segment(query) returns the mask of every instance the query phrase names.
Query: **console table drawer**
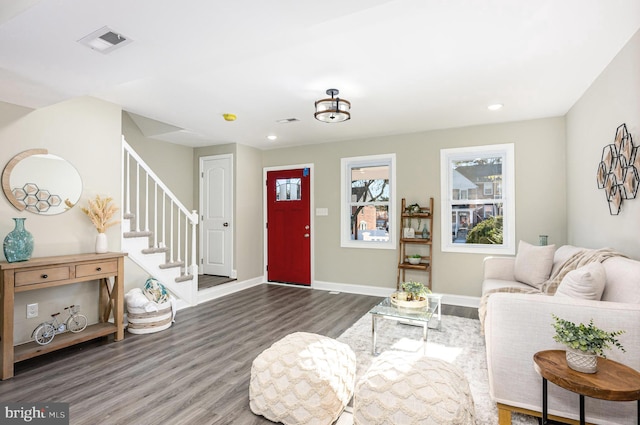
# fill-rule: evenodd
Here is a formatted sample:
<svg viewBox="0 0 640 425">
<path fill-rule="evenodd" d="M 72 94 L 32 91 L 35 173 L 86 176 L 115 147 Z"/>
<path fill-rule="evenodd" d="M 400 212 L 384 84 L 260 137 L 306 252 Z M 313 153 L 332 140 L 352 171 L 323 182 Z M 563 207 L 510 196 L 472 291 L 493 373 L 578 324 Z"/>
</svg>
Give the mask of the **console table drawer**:
<svg viewBox="0 0 640 425">
<path fill-rule="evenodd" d="M 117 272 L 118 263 L 116 259 L 111 261 L 106 261 L 87 264 L 77 265 L 76 268 L 76 277 L 89 277 L 95 275 L 102 275 L 106 273 L 112 273 Z"/>
<path fill-rule="evenodd" d="M 69 279 L 70 277 L 70 268 L 67 266 L 61 266 L 59 267 L 43 268 L 43 269 L 24 271 L 15 273 L 15 287 L 48 282 L 51 282 Z"/>
</svg>

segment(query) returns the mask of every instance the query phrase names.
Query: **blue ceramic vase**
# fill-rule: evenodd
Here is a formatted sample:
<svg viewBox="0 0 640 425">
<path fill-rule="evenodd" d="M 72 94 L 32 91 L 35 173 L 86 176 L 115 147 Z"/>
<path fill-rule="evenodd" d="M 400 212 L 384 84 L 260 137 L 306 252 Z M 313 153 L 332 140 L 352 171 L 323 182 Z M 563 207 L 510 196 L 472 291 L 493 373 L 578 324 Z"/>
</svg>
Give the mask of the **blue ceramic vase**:
<svg viewBox="0 0 640 425">
<path fill-rule="evenodd" d="M 25 218 L 13 218 L 16 227 L 5 237 L 3 245 L 4 255 L 9 263 L 29 260 L 32 254 L 34 246 L 34 242 L 32 234 L 25 229 L 24 224 Z"/>
</svg>

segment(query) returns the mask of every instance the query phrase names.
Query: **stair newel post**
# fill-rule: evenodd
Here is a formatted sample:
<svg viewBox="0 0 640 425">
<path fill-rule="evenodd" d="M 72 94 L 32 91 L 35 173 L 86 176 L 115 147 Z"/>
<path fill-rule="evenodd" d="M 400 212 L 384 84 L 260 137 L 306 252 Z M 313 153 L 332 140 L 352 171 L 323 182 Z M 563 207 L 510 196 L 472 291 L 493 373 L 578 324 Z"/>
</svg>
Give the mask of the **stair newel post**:
<svg viewBox="0 0 640 425">
<path fill-rule="evenodd" d="M 158 227 L 159 226 L 158 221 L 158 185 L 157 181 L 154 180 L 154 195 L 153 199 L 154 207 L 154 218 L 153 222 L 154 232 L 154 247 L 159 248 Z"/>
</svg>

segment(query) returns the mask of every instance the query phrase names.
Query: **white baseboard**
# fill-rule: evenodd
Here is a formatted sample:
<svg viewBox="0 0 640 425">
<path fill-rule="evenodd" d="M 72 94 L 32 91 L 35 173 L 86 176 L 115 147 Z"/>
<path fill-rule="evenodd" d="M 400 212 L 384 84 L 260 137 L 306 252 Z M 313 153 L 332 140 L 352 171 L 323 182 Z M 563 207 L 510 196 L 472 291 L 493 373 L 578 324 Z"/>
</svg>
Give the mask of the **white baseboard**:
<svg viewBox="0 0 640 425">
<path fill-rule="evenodd" d="M 380 297 L 388 297 L 391 293 L 395 291 L 395 286 L 391 287 L 379 287 L 360 285 L 340 283 L 321 281 L 314 281 L 312 285 L 312 289 L 350 293 Z M 442 303 L 449 305 L 477 308 L 479 308 L 480 298 L 478 297 L 467 296 L 443 293 Z"/>
</svg>

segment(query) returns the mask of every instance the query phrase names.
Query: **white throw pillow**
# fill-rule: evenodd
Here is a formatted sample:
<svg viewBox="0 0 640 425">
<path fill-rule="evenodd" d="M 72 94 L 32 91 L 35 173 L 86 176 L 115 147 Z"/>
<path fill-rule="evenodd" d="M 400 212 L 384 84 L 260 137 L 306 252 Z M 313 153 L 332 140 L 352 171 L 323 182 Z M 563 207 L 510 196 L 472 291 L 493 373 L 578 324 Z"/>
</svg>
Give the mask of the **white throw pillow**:
<svg viewBox="0 0 640 425">
<path fill-rule="evenodd" d="M 555 296 L 578 298 L 593 300 L 600 300 L 606 283 L 606 272 L 602 264 L 598 262 L 593 262 L 570 272 L 564 277 L 557 289 Z"/>
<path fill-rule="evenodd" d="M 515 260 L 514 271 L 514 275 L 517 281 L 527 284 L 536 288 L 540 289 L 543 283 L 548 280 L 553 266 L 554 255 L 555 251 L 555 245 L 536 246 L 520 240 L 517 254 Z"/>
</svg>

